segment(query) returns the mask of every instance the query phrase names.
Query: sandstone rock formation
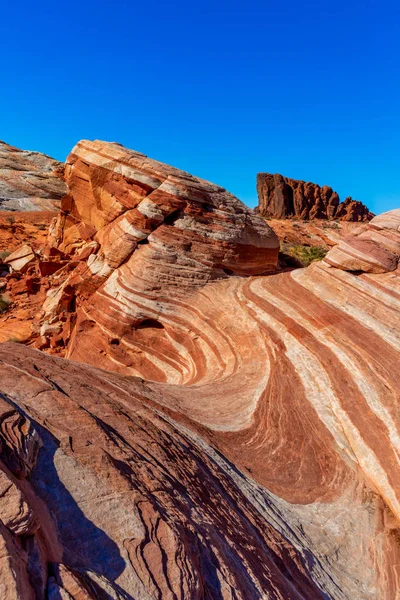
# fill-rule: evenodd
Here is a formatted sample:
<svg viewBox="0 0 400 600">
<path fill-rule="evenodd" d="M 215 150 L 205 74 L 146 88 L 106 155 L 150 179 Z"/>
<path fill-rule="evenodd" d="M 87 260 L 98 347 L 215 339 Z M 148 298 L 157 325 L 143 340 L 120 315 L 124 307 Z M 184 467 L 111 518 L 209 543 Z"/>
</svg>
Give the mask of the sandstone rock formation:
<svg viewBox="0 0 400 600">
<path fill-rule="evenodd" d="M 164 327 L 143 338 L 142 356 L 138 351 L 136 369 L 145 378 L 165 380 L 161 384 L 119 375 L 45 355 L 17 345 L 0 346 L 0 393 L 5 403 L 0 427 L 6 497 L 3 536 L 6 549 L 1 569 L 7 598 L 32 597 L 46 597 L 43 590 L 66 591 L 71 597 L 160 598 L 313 598 L 390 600 L 398 595 L 400 492 L 398 392 L 399 328 L 399 276 L 392 273 L 358 276 L 318 263 L 307 269 L 265 277 L 233 277 L 208 284 L 192 296 L 172 303 L 162 316 Z"/>
<path fill-rule="evenodd" d="M 258 212 L 263 216 L 278 219 L 284 219 L 294 217 L 305 220 L 322 219 L 337 219 L 345 221 L 369 221 L 374 215 L 359 201 L 354 201 L 351 197 L 346 198 L 344 202 L 340 203 L 338 194 L 327 186 L 320 187 L 319 185 L 308 182 L 290 179 L 279 174 L 257 173 Z"/>
<path fill-rule="evenodd" d="M 227 279 L 231 274 L 248 275 L 270 272 L 276 269 L 279 243 L 274 233 L 260 218 L 224 189 L 114 144 L 82 141 L 74 149 L 66 163 L 66 179 L 71 193 L 63 199 L 60 215 L 52 231 L 50 253 L 60 253 L 70 257 L 76 265 L 55 275 L 60 284 L 51 290 L 44 305 L 45 319 L 49 320 L 72 305 L 77 307 L 77 323 L 68 346 L 68 356 L 114 370 L 119 363 L 122 373 L 134 362 L 146 338 L 163 327 L 160 315 L 173 298 L 175 302 L 214 280 Z M 94 344 L 97 352 L 91 352 Z"/>
<path fill-rule="evenodd" d="M 374 217 L 367 226 L 340 241 L 328 254 L 324 259 L 328 264 L 344 270 L 374 273 L 383 273 L 395 271 L 398 267 L 400 252 L 400 208 Z"/>
<path fill-rule="evenodd" d="M 145 600 L 228 599 L 392 600 L 400 595 L 400 456 L 399 377 L 400 325 L 399 210 L 377 217 L 359 234 L 357 273 L 344 269 L 347 249 L 333 248 L 324 260 L 307 268 L 273 274 L 279 244 L 268 226 L 224 190 L 113 144 L 81 142 L 69 157 L 67 172 L 70 193 L 52 230 L 46 251 L 36 251 L 36 263 L 25 272 L 6 275 L 7 286 L 31 285 L 40 308 L 35 345 L 53 353 L 62 347 L 74 361 L 57 358 L 17 344 L 0 345 L 0 597 Z M 370 272 L 369 263 L 380 264 L 379 272 Z"/>
<path fill-rule="evenodd" d="M 3 142 L 0 142 L 0 211 L 24 211 L 53 210 L 59 207 L 60 200 L 67 192 L 67 188 L 63 180 L 63 165 L 57 161 L 41 153 L 20 150 Z"/>
</svg>

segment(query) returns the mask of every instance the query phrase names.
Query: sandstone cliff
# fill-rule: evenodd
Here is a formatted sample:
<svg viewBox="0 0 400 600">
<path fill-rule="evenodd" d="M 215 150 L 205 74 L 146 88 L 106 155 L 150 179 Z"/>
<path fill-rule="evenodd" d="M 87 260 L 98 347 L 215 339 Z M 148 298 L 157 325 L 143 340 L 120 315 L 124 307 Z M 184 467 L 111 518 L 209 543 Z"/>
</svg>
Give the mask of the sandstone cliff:
<svg viewBox="0 0 400 600">
<path fill-rule="evenodd" d="M 41 153 L 20 150 L 3 142 L 0 142 L 0 211 L 35 211 L 52 210 L 59 208 L 60 200 L 67 192 L 67 188 L 63 180 L 63 165 L 57 161 Z"/>
<path fill-rule="evenodd" d="M 62 347 L 74 361 L 58 358 L 15 344 L 0 345 L 0 438 L 1 444 L 0 491 L 0 598 L 135 599 L 277 599 L 392 600 L 399 595 L 400 475 L 399 361 L 400 341 L 400 210 L 378 216 L 328 253 L 326 259 L 307 268 L 274 274 L 279 244 L 269 227 L 224 190 L 113 144 L 81 141 L 68 159 L 67 177 L 70 193 L 52 230 L 46 251 L 20 249 L 6 264 L 27 260 L 26 271 L 11 285 L 22 285 L 31 277 L 32 295 L 40 297 L 39 330 L 33 343 L 51 353 Z M 53 273 L 40 278 L 39 269 Z"/>
<path fill-rule="evenodd" d="M 344 202 L 340 203 L 338 194 L 329 187 L 302 181 L 290 179 L 279 174 L 257 173 L 258 212 L 263 216 L 278 219 L 284 219 L 294 217 L 305 220 L 322 219 L 336 219 L 346 221 L 368 221 L 374 216 L 361 202 L 346 198 Z"/>
</svg>

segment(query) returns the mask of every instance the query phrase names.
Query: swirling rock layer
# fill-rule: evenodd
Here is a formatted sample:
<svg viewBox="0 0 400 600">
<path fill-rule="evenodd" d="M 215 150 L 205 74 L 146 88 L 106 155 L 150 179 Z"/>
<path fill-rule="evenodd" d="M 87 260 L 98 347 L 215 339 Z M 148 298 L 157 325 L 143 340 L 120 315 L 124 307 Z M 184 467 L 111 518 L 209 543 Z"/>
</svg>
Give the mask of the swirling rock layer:
<svg viewBox="0 0 400 600">
<path fill-rule="evenodd" d="M 50 357 L 15 344 L 0 346 L 0 371 L 2 463 L 8 498 L 0 507 L 5 547 L 2 584 L 6 597 L 49 597 L 64 590 L 73 598 L 98 598 L 106 593 L 115 598 L 278 598 L 393 599 L 398 592 L 400 493 L 398 393 L 399 327 L 399 274 L 355 275 L 318 263 L 309 268 L 267 277 L 231 278 L 209 284 L 187 300 L 171 301 L 171 310 L 163 315 L 163 329 L 156 328 L 143 340 L 142 355 L 125 371 L 142 375 L 140 379 L 104 372 L 88 366 Z M 159 377 L 164 383 L 142 381 Z"/>
<path fill-rule="evenodd" d="M 63 165 L 57 161 L 41 153 L 20 150 L 3 142 L 0 142 L 0 211 L 44 211 L 59 208 L 61 198 L 67 193 L 67 188 L 63 180 Z"/>
<path fill-rule="evenodd" d="M 277 219 L 282 219 L 294 217 L 305 220 L 322 219 L 336 219 L 346 221 L 369 221 L 374 215 L 359 201 L 355 201 L 350 197 L 346 198 L 344 202 L 340 203 L 338 194 L 328 186 L 321 187 L 313 183 L 290 179 L 279 174 L 257 173 L 258 211 L 262 216 Z"/>
<path fill-rule="evenodd" d="M 114 370 L 121 361 L 126 366 L 136 361 L 138 350 L 154 328 L 163 328 L 158 318 L 172 298 L 186 297 L 210 281 L 229 278 L 233 273 L 241 276 L 276 271 L 279 242 L 271 228 L 236 198 L 222 188 L 116 144 L 82 141 L 73 150 L 67 161 L 66 178 L 70 192 L 63 200 L 61 213 L 52 233 L 52 250 L 67 254 L 76 260 L 76 268 L 65 274 L 58 288 L 51 292 L 43 308 L 50 319 L 63 306 L 77 305 L 77 323 L 68 350 L 69 356 L 77 358 L 85 354 L 89 363 L 93 352 L 86 353 L 86 348 L 95 345 L 103 352 L 102 366 Z"/>
<path fill-rule="evenodd" d="M 330 250 L 325 260 L 308 268 L 273 274 L 279 245 L 269 227 L 226 191 L 114 144 L 81 142 L 68 159 L 67 176 L 70 192 L 52 229 L 48 247 L 13 285 L 36 284 L 43 300 L 38 341 L 50 352 L 61 345 L 75 361 L 59 359 L 16 344 L 0 345 L 0 597 L 147 600 L 230 600 L 277 599 L 392 600 L 400 596 L 400 430 L 399 407 L 400 291 L 398 210 L 377 217 L 351 240 Z M 357 250 L 348 269 L 348 246 Z M 50 274 L 35 281 L 34 268 Z M 45 298 L 42 281 L 46 278 L 49 288 Z"/>
<path fill-rule="evenodd" d="M 394 272 L 398 267 L 400 255 L 400 208 L 377 216 L 365 227 L 342 239 L 328 254 L 324 259 L 328 264 L 344 270 L 377 273 Z"/>
</svg>

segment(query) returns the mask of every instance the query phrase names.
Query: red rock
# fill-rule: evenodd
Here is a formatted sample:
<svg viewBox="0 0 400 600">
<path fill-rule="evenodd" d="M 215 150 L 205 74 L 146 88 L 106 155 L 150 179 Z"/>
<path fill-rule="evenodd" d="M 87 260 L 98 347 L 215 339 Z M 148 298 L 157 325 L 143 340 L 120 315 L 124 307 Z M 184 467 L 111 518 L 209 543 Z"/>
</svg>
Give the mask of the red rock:
<svg viewBox="0 0 400 600">
<path fill-rule="evenodd" d="M 63 213 L 52 233 L 53 242 L 70 254 L 71 263 L 47 279 L 52 283 L 38 323 L 46 335 L 30 342 L 53 356 L 13 344 L 0 345 L 0 570 L 0 597 L 110 598 L 246 600 L 256 598 L 391 600 L 399 596 L 400 465 L 399 367 L 400 339 L 400 269 L 390 270 L 400 254 L 399 210 L 383 214 L 354 232 L 357 274 L 342 269 L 348 254 L 344 247 L 336 269 L 325 260 L 301 270 L 263 276 L 266 261 L 272 270 L 277 251 L 276 237 L 243 206 L 224 191 L 115 145 L 82 143 L 69 160 L 69 214 Z M 65 348 L 74 361 L 55 358 Z M 379 263 L 381 273 L 364 272 Z M 85 237 L 95 227 L 95 241 Z"/>
<path fill-rule="evenodd" d="M 324 261 L 333 266 L 348 271 L 356 271 L 374 273 L 385 273 L 395 271 L 399 263 L 400 251 L 400 208 L 377 216 L 372 219 L 366 229 L 361 230 L 342 240 L 326 256 Z"/>
<path fill-rule="evenodd" d="M 255 497 L 253 483 L 245 492 L 246 480 L 240 473 L 233 479 L 225 460 L 216 458 L 214 449 L 182 430 L 178 420 L 164 418 L 146 397 L 146 387 L 137 380 L 126 381 L 91 368 L 57 360 L 19 346 L 9 345 L 0 348 L 0 391 L 8 398 L 11 393 L 14 400 L 5 402 L 0 434 L 7 452 L 7 467 L 15 487 L 7 507 L 7 519 L 21 518 L 20 496 L 24 497 L 27 526 L 21 531 L 30 533 L 30 543 L 22 547 L 20 529 L 8 531 L 8 560 L 21 568 L 2 570 L 2 583 L 10 581 L 18 591 L 14 597 L 44 597 L 44 589 L 74 593 L 76 598 L 125 597 L 147 598 L 174 597 L 181 599 L 215 597 L 244 599 L 278 593 L 282 597 L 314 600 L 325 597 L 311 579 L 302 553 L 262 516 Z M 24 403 L 24 415 L 17 407 Z"/>
<path fill-rule="evenodd" d="M 258 211 L 262 216 L 277 219 L 283 219 L 293 217 L 306 220 L 321 219 L 337 219 L 347 221 L 368 221 L 374 216 L 361 202 L 346 198 L 344 202 L 340 203 L 338 194 L 327 186 L 320 187 L 318 184 L 290 179 L 279 174 L 257 173 L 257 189 L 259 202 Z"/>
<path fill-rule="evenodd" d="M 18 271 L 22 273 L 27 271 L 29 267 L 35 262 L 36 256 L 31 246 L 27 245 L 23 245 L 8 256 L 7 257 L 4 262 L 9 265 L 12 271 Z"/>
<path fill-rule="evenodd" d="M 39 264 L 39 269 L 41 276 L 45 277 L 53 274 L 68 264 L 67 260 L 62 262 L 50 261 L 40 261 Z"/>
<path fill-rule="evenodd" d="M 67 161 L 66 178 L 70 193 L 52 233 L 53 242 L 59 250 L 81 258 L 83 249 L 95 242 L 97 246 L 84 263 L 80 264 L 61 285 L 60 290 L 51 292 L 43 308 L 49 318 L 60 311 L 59 299 L 65 289 L 74 290 L 78 311 L 77 326 L 67 352 L 77 358 L 91 355 L 86 346 L 107 344 L 106 354 L 112 362 L 113 356 L 122 352 L 110 342 L 113 338 L 131 337 L 137 325 L 154 317 L 154 311 L 162 310 L 163 298 L 181 297 L 193 292 L 210 281 L 228 277 L 232 274 L 247 275 L 274 271 L 276 267 L 279 243 L 273 231 L 238 200 L 222 188 L 115 144 L 82 141 L 76 146 Z M 108 343 L 101 331 L 109 333 Z M 143 328 L 138 337 L 143 337 Z"/>
<path fill-rule="evenodd" d="M 29 293 L 33 291 L 36 283 L 37 286 L 37 280 L 32 277 L 26 277 L 17 281 L 16 281 L 9 286 L 12 293 L 15 294 Z"/>
<path fill-rule="evenodd" d="M 63 165 L 51 158 L 41 153 L 20 150 L 3 142 L 0 142 L 0 210 L 11 211 L 35 211 L 52 210 L 59 207 L 61 198 L 67 193 L 67 188 L 63 180 Z"/>
</svg>

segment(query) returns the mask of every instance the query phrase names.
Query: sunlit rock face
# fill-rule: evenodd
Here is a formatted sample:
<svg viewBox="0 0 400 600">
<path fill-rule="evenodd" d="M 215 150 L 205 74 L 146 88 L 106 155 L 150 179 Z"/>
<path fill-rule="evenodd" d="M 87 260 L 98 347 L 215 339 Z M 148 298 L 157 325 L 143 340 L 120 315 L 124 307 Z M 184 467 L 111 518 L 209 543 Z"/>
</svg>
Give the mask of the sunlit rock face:
<svg viewBox="0 0 400 600">
<path fill-rule="evenodd" d="M 332 266 L 348 271 L 356 271 L 374 273 L 384 273 L 396 271 L 399 262 L 400 252 L 400 208 L 374 217 L 366 227 L 341 240 L 325 257 L 325 261 Z"/>
<path fill-rule="evenodd" d="M 163 318 L 163 327 L 144 327 L 142 352 L 126 371 L 142 375 L 138 378 L 102 371 L 93 367 L 48 356 L 16 344 L 0 345 L 1 449 L 0 505 L 2 545 L 0 590 L 6 598 L 45 598 L 67 593 L 73 598 L 180 598 L 224 598 L 394 599 L 398 594 L 400 492 L 399 439 L 399 272 L 356 275 L 320 262 L 308 268 L 266 277 L 233 277 L 209 283 L 187 300 L 180 298 Z"/>
<path fill-rule="evenodd" d="M 67 192 L 67 187 L 63 179 L 63 165 L 50 157 L 38 152 L 23 151 L 0 141 L 0 210 L 9 211 L 32 211 L 55 210 L 59 208 L 61 199 Z"/>
<path fill-rule="evenodd" d="M 77 324 L 69 349 L 69 357 L 116 370 L 120 366 L 123 371 L 136 361 L 143 345 L 156 327 L 157 343 L 176 350 L 180 340 L 171 341 L 167 334 L 160 338 L 164 315 L 176 310 L 174 303 L 200 289 L 210 281 L 229 278 L 233 274 L 247 276 L 271 272 L 276 269 L 279 243 L 272 229 L 234 196 L 222 188 L 116 144 L 83 141 L 76 146 L 67 160 L 66 179 L 71 193 L 63 200 L 61 213 L 52 233 L 52 247 L 79 259 L 81 263 L 63 285 L 74 290 L 79 308 Z M 50 313 L 58 306 L 59 296 L 50 298 L 44 309 Z M 85 252 L 91 254 L 82 261 Z M 93 345 L 98 353 L 92 354 Z"/>
<path fill-rule="evenodd" d="M 349 197 L 340 203 L 338 194 L 328 186 L 320 186 L 314 183 L 291 179 L 278 174 L 257 173 L 258 213 L 265 217 L 279 219 L 295 218 L 305 220 L 324 219 L 359 222 L 367 222 L 374 216 L 364 204 Z"/>
<path fill-rule="evenodd" d="M 63 326 L 73 334 L 65 340 L 70 360 L 55 358 L 17 344 L 0 345 L 0 597 L 19 598 L 233 600 L 273 599 L 392 600 L 400 595 L 400 467 L 399 368 L 400 331 L 399 210 L 380 215 L 354 237 L 362 237 L 362 261 L 348 269 L 346 249 L 333 248 L 324 260 L 305 269 L 274 273 L 278 246 L 272 230 L 225 191 L 113 144 L 80 142 L 68 160 L 67 179 L 71 191 L 49 238 L 47 269 L 59 261 L 43 306 L 42 335 L 61 339 Z M 166 193 L 159 170 L 174 180 Z M 373 262 L 384 266 L 377 273 L 366 267 Z"/>
</svg>

